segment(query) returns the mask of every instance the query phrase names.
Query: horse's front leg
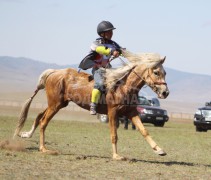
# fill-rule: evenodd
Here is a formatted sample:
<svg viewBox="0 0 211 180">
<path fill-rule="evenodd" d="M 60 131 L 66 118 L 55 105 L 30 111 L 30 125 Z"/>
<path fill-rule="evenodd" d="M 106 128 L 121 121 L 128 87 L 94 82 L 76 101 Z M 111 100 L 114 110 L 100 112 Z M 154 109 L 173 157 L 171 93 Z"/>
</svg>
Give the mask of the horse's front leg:
<svg viewBox="0 0 211 180">
<path fill-rule="evenodd" d="M 118 139 L 117 130 L 117 118 L 115 110 L 113 110 L 108 113 L 109 118 L 109 122 L 110 132 L 112 145 L 113 155 L 113 159 L 116 160 L 124 160 L 127 159 L 123 157 L 119 155 L 118 156 L 117 149 L 117 143 Z"/>
<path fill-rule="evenodd" d="M 166 154 L 155 142 L 150 136 L 148 132 L 143 125 L 138 115 L 137 115 L 135 116 L 134 116 L 131 118 L 133 123 L 134 123 L 137 128 L 138 128 L 145 139 L 150 145 L 156 154 L 160 155 L 161 156 L 165 156 Z"/>
</svg>

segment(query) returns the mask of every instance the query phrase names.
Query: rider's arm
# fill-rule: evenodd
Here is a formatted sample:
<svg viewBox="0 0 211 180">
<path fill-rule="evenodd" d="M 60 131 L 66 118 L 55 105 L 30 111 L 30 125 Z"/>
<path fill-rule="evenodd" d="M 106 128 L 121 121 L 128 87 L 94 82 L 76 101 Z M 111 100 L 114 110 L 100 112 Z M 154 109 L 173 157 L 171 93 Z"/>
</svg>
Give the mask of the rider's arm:
<svg viewBox="0 0 211 180">
<path fill-rule="evenodd" d="M 105 55 L 107 56 L 112 54 L 112 49 L 105 46 L 99 41 L 101 40 L 97 40 L 93 42 L 91 46 L 91 50 L 97 52 L 98 54 Z"/>
<path fill-rule="evenodd" d="M 116 57 L 118 57 L 120 53 L 115 49 L 109 48 L 105 46 L 103 46 L 103 45 L 96 42 L 94 42 L 91 47 L 92 51 L 94 51 L 98 53 L 99 54 L 109 56 L 107 55 L 112 55 Z"/>
<path fill-rule="evenodd" d="M 97 53 L 104 55 L 110 55 L 112 51 L 112 49 L 111 48 L 107 48 L 107 47 L 100 45 L 102 46 L 97 46 L 95 50 Z"/>
</svg>

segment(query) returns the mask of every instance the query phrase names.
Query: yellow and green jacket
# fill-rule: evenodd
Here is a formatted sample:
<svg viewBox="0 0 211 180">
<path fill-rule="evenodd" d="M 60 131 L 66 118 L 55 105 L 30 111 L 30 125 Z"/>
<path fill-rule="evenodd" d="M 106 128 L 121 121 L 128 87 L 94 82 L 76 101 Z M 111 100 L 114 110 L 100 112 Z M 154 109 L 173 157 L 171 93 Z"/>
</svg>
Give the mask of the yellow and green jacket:
<svg viewBox="0 0 211 180">
<path fill-rule="evenodd" d="M 93 42 L 91 46 L 91 50 L 87 56 L 83 59 L 79 65 L 79 68 L 84 70 L 92 68 L 96 68 L 97 69 L 101 67 L 111 67 L 109 60 L 114 50 L 119 50 L 122 48 L 114 41 L 110 40 L 106 40 L 102 38 L 98 38 Z"/>
</svg>

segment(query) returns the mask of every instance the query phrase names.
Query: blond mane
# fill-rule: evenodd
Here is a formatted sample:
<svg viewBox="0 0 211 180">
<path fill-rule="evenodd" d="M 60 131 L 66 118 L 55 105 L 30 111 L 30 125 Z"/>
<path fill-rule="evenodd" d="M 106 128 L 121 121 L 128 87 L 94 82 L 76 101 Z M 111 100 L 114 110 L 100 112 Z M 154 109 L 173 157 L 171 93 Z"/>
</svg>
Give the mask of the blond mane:
<svg viewBox="0 0 211 180">
<path fill-rule="evenodd" d="M 125 64 L 121 67 L 114 69 L 107 69 L 106 72 L 106 85 L 107 89 L 112 89 L 117 83 L 118 82 L 126 76 L 135 66 L 141 65 L 145 64 L 146 68 L 152 68 L 158 65 L 162 60 L 161 56 L 157 53 L 141 53 L 135 54 L 128 51 L 123 51 L 122 53 L 125 58 L 130 62 L 126 64 Z"/>
</svg>

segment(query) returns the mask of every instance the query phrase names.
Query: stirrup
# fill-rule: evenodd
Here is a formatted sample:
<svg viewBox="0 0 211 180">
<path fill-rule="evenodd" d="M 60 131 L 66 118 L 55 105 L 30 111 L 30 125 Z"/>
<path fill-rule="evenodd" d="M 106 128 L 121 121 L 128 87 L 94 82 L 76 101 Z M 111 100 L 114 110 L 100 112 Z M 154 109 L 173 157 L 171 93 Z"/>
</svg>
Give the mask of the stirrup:
<svg viewBox="0 0 211 180">
<path fill-rule="evenodd" d="M 91 103 L 90 108 L 90 114 L 92 115 L 96 115 L 96 104 L 95 103 Z"/>
</svg>

